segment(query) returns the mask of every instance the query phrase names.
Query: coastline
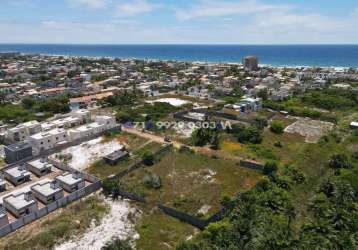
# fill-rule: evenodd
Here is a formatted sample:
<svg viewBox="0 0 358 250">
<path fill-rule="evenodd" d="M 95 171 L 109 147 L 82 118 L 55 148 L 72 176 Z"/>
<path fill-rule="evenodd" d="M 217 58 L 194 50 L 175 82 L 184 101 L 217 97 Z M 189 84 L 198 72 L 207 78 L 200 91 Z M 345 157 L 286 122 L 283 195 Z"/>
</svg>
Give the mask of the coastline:
<svg viewBox="0 0 358 250">
<path fill-rule="evenodd" d="M 250 55 L 256 55 L 259 59 L 259 63 L 263 66 L 268 66 L 280 68 L 286 67 L 291 68 L 310 68 L 314 67 L 327 68 L 334 68 L 342 70 L 349 68 L 358 68 L 358 45 L 188 45 L 174 45 L 170 44 L 162 45 L 158 44 L 144 45 L 137 44 L 129 45 L 123 45 L 63 44 L 0 44 L 0 53 L 14 51 L 25 54 L 37 54 L 49 56 L 79 57 L 96 58 L 104 58 L 128 60 L 162 61 L 167 62 L 171 61 L 180 62 L 185 62 L 201 64 L 241 64 L 243 57 Z"/>
</svg>

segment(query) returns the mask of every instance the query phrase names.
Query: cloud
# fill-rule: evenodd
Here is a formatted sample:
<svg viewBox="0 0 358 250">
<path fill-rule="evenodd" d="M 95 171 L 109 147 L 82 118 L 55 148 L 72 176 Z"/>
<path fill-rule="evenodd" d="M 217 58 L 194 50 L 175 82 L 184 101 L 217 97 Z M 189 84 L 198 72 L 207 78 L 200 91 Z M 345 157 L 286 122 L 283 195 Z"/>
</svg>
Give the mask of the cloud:
<svg viewBox="0 0 358 250">
<path fill-rule="evenodd" d="M 84 7 L 92 9 L 96 9 L 105 7 L 106 3 L 106 0 L 67 0 L 68 3 L 73 7 Z"/>
<path fill-rule="evenodd" d="M 142 13 L 146 13 L 151 12 L 162 6 L 160 5 L 151 3 L 145 0 L 133 0 L 131 1 L 122 1 L 122 3 L 118 4 L 116 8 L 116 15 L 119 16 L 134 16 Z"/>
<path fill-rule="evenodd" d="M 266 4 L 253 0 L 225 1 L 201 0 L 199 3 L 189 6 L 189 8 L 178 8 L 175 10 L 177 19 L 184 21 L 192 19 L 199 18 L 219 17 L 233 15 L 246 15 L 260 13 L 264 13 L 270 11 L 284 11 L 293 7 L 286 5 L 274 5 Z"/>
</svg>

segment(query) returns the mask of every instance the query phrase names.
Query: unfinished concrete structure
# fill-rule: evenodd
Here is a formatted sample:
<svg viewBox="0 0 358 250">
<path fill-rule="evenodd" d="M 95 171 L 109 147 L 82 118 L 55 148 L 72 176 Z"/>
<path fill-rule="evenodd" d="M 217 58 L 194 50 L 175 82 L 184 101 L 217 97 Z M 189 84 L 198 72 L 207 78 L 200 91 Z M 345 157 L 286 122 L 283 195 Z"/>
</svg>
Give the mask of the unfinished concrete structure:
<svg viewBox="0 0 358 250">
<path fill-rule="evenodd" d="M 85 187 L 85 181 L 81 174 L 82 173 L 76 172 L 70 173 L 68 172 L 56 177 L 55 180 L 58 181 L 60 186 L 66 191 L 71 193 L 84 187 Z"/>
<path fill-rule="evenodd" d="M 42 183 L 38 183 L 32 186 L 31 185 L 31 190 L 36 198 L 44 204 L 49 204 L 58 200 L 64 197 L 63 189 L 62 189 L 56 181 L 47 181 L 49 182 Z"/>
<path fill-rule="evenodd" d="M 4 173 L 4 175 L 5 179 L 12 183 L 13 185 L 17 186 L 26 182 L 30 180 L 30 172 L 28 172 L 25 165 L 19 165 L 5 170 Z"/>
<path fill-rule="evenodd" d="M 51 172 L 53 165 L 48 162 L 46 158 L 39 158 L 41 159 L 34 160 L 27 163 L 27 167 L 29 171 L 30 171 L 34 174 L 39 177 L 43 176 Z"/>
<path fill-rule="evenodd" d="M 17 218 L 25 216 L 38 210 L 37 202 L 34 198 L 31 192 L 23 192 L 25 193 L 13 194 L 8 195 L 10 196 L 5 196 L 3 199 L 3 204 L 7 211 L 8 211 L 12 214 Z"/>
</svg>

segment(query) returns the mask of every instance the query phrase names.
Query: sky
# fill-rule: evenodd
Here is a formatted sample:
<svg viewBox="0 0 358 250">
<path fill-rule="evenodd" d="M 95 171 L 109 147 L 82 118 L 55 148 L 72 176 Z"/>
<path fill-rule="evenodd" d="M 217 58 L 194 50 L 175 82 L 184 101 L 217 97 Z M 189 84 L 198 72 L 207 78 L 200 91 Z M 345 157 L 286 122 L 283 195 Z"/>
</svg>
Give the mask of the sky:
<svg viewBox="0 0 358 250">
<path fill-rule="evenodd" d="M 358 44 L 358 0 L 203 0 L 59 0 L 0 0 L 0 43 L 55 43 L 78 44 Z"/>
</svg>

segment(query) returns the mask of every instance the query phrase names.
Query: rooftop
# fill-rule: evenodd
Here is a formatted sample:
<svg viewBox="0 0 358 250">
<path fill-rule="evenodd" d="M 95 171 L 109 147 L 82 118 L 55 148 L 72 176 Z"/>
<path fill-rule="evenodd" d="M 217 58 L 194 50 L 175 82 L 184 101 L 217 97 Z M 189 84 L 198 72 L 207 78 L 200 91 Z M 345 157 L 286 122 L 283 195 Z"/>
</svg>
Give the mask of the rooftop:
<svg viewBox="0 0 358 250">
<path fill-rule="evenodd" d="M 61 175 L 54 178 L 68 185 L 73 185 L 79 183 L 84 180 L 83 179 L 82 176 L 79 175 L 77 178 L 76 175 L 72 173 L 65 173 Z"/>
<path fill-rule="evenodd" d="M 22 166 L 15 166 L 15 167 L 5 170 L 4 172 L 15 178 L 27 175 L 31 175 L 30 174 L 26 169 L 21 167 Z"/>
<path fill-rule="evenodd" d="M 38 183 L 32 186 L 31 189 L 45 196 L 49 196 L 54 194 L 62 190 L 62 188 L 58 185 L 53 182 L 49 181 L 49 182 L 42 183 Z"/>
<path fill-rule="evenodd" d="M 18 210 L 19 210 L 32 204 L 36 203 L 36 201 L 34 199 L 30 198 L 31 199 L 26 199 L 27 193 L 21 193 L 16 195 L 12 194 L 8 196 L 3 198 L 4 203 L 5 201 Z"/>
</svg>

